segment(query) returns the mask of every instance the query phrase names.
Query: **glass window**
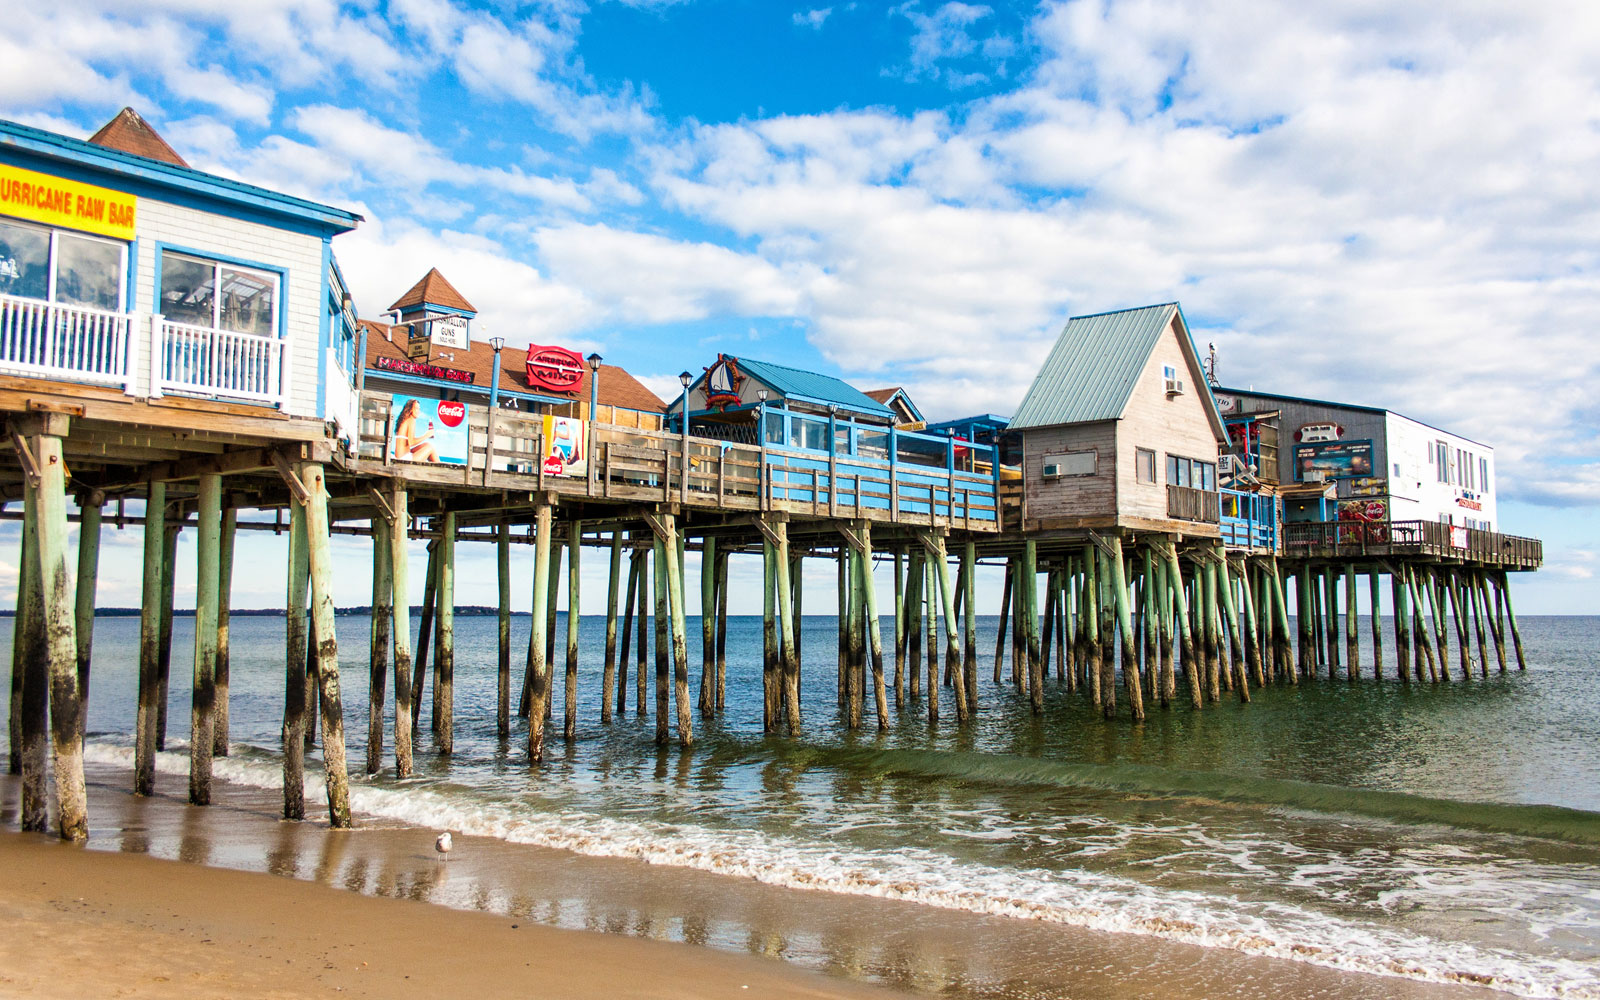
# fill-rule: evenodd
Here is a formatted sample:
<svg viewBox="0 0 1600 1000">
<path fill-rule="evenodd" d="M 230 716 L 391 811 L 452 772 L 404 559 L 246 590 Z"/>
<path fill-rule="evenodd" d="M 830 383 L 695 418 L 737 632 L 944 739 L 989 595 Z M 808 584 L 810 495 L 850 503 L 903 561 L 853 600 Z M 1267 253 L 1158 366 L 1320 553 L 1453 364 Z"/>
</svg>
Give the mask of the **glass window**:
<svg viewBox="0 0 1600 1000">
<path fill-rule="evenodd" d="M 1136 449 L 1136 473 L 1138 482 L 1152 484 L 1156 483 L 1156 473 L 1155 454 L 1152 450 L 1142 449 Z"/>
<path fill-rule="evenodd" d="M 1179 459 L 1175 456 L 1169 454 L 1167 457 L 1167 476 L 1166 481 L 1170 484 L 1179 484 Z"/>
<path fill-rule="evenodd" d="M 163 251 L 160 300 L 162 313 L 170 321 L 204 327 L 265 336 L 275 335 L 278 277 L 272 274 Z"/>
<path fill-rule="evenodd" d="M 120 243 L 78 235 L 63 231 L 0 221 L 0 293 L 109 310 L 120 309 L 123 290 L 125 246 Z"/>
<path fill-rule="evenodd" d="M 45 300 L 49 293 L 49 255 L 50 233 L 46 230 L 0 221 L 0 293 Z"/>
<path fill-rule="evenodd" d="M 1483 492 L 1489 492 L 1489 473 L 1486 457 L 1480 459 L 1480 487 Z"/>
<path fill-rule="evenodd" d="M 1215 469 L 1215 463 L 1197 462 L 1198 472 L 1199 487 L 1208 491 L 1216 490 Z"/>
<path fill-rule="evenodd" d="M 123 248 L 117 244 L 59 232 L 57 236 L 57 255 L 55 300 L 107 310 L 117 310 L 121 296 Z"/>
</svg>

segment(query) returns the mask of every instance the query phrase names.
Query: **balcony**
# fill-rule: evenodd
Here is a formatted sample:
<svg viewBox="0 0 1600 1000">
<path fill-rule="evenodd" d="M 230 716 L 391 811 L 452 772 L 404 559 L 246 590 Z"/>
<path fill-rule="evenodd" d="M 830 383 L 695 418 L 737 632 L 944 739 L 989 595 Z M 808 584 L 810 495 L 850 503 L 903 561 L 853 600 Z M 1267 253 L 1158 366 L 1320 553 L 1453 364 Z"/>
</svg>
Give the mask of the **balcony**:
<svg viewBox="0 0 1600 1000">
<path fill-rule="evenodd" d="M 1207 490 L 1185 486 L 1171 484 L 1167 486 L 1168 518 L 1212 524 L 1218 524 L 1220 518 L 1218 493 L 1213 490 Z"/>
<path fill-rule="evenodd" d="M 1542 563 L 1542 542 L 1537 539 L 1508 535 L 1434 521 L 1412 520 L 1408 521 L 1327 521 L 1284 524 L 1284 550 L 1287 555 L 1310 558 L 1359 558 L 1406 554 L 1423 556 L 1448 561 L 1465 561 L 1518 570 L 1537 569 Z"/>
<path fill-rule="evenodd" d="M 158 397 L 170 393 L 283 406 L 287 401 L 286 341 L 278 337 L 238 333 L 169 322 L 157 315 L 116 312 L 0 294 L 0 372 L 42 379 L 119 387 L 130 396 Z"/>
</svg>

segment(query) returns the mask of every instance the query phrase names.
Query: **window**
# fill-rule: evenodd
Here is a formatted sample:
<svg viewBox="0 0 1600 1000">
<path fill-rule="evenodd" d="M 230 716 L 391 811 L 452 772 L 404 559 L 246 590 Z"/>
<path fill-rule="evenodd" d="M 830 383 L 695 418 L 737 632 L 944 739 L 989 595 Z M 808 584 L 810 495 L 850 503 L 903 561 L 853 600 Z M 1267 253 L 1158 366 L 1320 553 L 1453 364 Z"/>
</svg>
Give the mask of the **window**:
<svg viewBox="0 0 1600 1000">
<path fill-rule="evenodd" d="M 1449 462 L 1448 458 L 1449 448 L 1447 443 L 1443 441 L 1437 441 L 1434 446 L 1430 459 L 1435 466 L 1436 480 L 1440 483 L 1449 483 Z"/>
<path fill-rule="evenodd" d="M 0 293 L 115 311 L 123 302 L 126 248 L 124 244 L 63 231 L 0 220 Z"/>
<path fill-rule="evenodd" d="M 161 260 L 160 309 L 169 321 L 208 328 L 264 336 L 275 336 L 277 328 L 278 276 L 270 273 L 163 250 Z"/>
<path fill-rule="evenodd" d="M 1167 455 L 1167 482 L 1172 485 L 1176 485 L 1211 491 L 1216 490 L 1216 464 L 1179 456 Z"/>
<path fill-rule="evenodd" d="M 1058 453 L 1043 455 L 1041 472 L 1042 478 L 1057 478 L 1069 476 L 1094 476 L 1097 472 L 1097 453 L 1093 451 Z"/>
<path fill-rule="evenodd" d="M 1488 465 L 1486 457 L 1481 457 L 1479 470 L 1480 472 L 1480 490 L 1483 492 L 1489 492 L 1490 488 Z"/>
<path fill-rule="evenodd" d="M 1136 449 L 1136 474 L 1138 483 L 1156 484 L 1156 458 L 1153 450 L 1141 449 Z"/>
</svg>

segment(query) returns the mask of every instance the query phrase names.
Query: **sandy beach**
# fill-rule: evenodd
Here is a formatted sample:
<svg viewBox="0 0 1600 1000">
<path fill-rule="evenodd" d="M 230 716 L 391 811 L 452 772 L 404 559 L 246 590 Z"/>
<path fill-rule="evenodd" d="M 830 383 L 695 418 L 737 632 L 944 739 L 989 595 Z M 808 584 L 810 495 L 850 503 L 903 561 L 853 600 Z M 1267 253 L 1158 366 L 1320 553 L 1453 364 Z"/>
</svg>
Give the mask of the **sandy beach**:
<svg viewBox="0 0 1600 1000">
<path fill-rule="evenodd" d="M 300 997 L 336 993 L 380 997 L 496 996 L 609 997 L 853 997 L 886 996 L 1196 998 L 1226 995 L 1295 998 L 1492 998 L 1496 991 L 1351 973 L 1141 937 L 956 912 L 916 904 L 780 888 L 723 876 L 466 836 L 445 864 L 432 856 L 433 831 L 368 821 L 355 831 L 331 832 L 320 820 L 289 824 L 276 819 L 272 793 L 219 782 L 216 804 L 203 810 L 184 803 L 181 779 L 162 774 L 155 798 L 134 798 L 120 769 L 101 765 L 90 769 L 95 831 L 86 850 L 37 835 L 0 835 L 0 865 L 9 873 L 0 911 L 12 931 L 0 941 L 0 992 L 21 996 Z M 14 829 L 18 783 L 0 778 L 0 822 Z"/>
</svg>

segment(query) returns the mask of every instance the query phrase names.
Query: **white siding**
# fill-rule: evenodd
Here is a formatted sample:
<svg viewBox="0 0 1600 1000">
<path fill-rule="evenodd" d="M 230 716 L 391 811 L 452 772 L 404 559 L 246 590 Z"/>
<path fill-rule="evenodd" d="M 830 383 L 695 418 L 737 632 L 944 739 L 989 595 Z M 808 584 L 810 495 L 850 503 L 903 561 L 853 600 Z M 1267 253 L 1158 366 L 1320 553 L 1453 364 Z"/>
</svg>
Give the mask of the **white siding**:
<svg viewBox="0 0 1600 1000">
<path fill-rule="evenodd" d="M 1391 412 L 1386 419 L 1387 456 L 1391 498 L 1391 519 L 1443 521 L 1447 517 L 1459 525 L 1469 522 L 1492 529 L 1497 522 L 1495 493 L 1498 477 L 1492 448 Z M 1437 442 L 1444 442 L 1451 456 L 1460 451 L 1472 455 L 1471 484 L 1440 482 L 1435 455 Z M 1489 477 L 1488 484 L 1482 482 L 1480 459 L 1486 460 Z M 1481 511 L 1462 506 L 1461 502 L 1482 504 Z"/>
<path fill-rule="evenodd" d="M 316 416 L 317 379 L 322 366 L 318 353 L 321 317 L 326 307 L 322 299 L 323 239 L 141 196 L 138 203 L 136 230 L 138 249 L 134 311 L 148 314 L 157 310 L 155 283 L 157 242 L 284 269 L 287 273 L 279 308 L 286 311 L 286 331 L 291 372 L 288 412 L 299 416 Z M 148 342 L 140 345 L 138 394 L 150 393 Z"/>
</svg>

